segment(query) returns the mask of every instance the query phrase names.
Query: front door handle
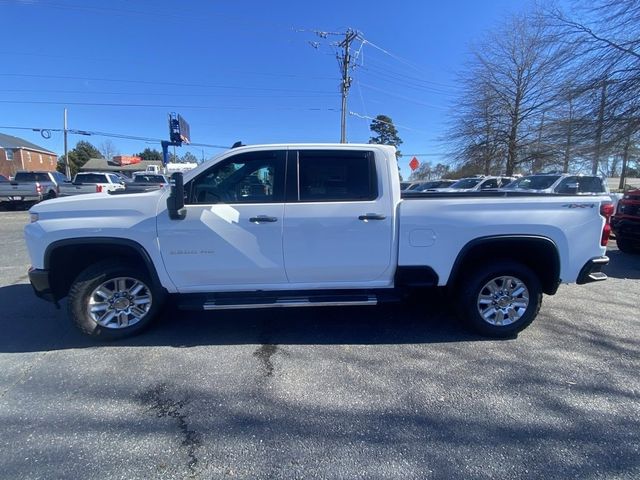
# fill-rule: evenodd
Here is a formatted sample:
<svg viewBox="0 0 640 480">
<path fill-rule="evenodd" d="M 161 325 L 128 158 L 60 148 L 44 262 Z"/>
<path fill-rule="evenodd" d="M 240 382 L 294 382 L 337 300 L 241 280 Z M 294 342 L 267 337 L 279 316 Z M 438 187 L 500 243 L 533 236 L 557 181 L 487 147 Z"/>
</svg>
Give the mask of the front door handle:
<svg viewBox="0 0 640 480">
<path fill-rule="evenodd" d="M 249 220 L 252 223 L 270 223 L 275 222 L 277 221 L 277 217 L 273 217 L 264 215 L 259 215 L 256 217 L 250 217 Z"/>
<path fill-rule="evenodd" d="M 367 214 L 358 216 L 358 219 L 367 222 L 365 221 L 374 220 L 382 220 L 386 219 L 386 216 L 382 214 L 367 213 Z"/>
</svg>

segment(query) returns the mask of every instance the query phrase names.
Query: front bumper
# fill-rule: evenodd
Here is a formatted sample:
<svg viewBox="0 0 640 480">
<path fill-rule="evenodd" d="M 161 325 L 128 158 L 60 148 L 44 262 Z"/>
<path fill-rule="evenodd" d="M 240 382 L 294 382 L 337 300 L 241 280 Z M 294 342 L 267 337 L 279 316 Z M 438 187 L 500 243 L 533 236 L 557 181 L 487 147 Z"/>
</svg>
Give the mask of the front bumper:
<svg viewBox="0 0 640 480">
<path fill-rule="evenodd" d="M 39 297 L 45 300 L 55 303 L 57 300 L 51 287 L 49 271 L 47 270 L 31 268 L 28 273 L 29 280 L 34 290 L 34 293 Z"/>
<path fill-rule="evenodd" d="M 600 257 L 596 257 L 589 260 L 583 267 L 580 272 L 576 281 L 577 284 L 583 284 L 605 280 L 608 278 L 606 274 L 601 271 L 602 267 L 606 266 L 609 262 L 609 258 L 605 256 Z"/>
</svg>

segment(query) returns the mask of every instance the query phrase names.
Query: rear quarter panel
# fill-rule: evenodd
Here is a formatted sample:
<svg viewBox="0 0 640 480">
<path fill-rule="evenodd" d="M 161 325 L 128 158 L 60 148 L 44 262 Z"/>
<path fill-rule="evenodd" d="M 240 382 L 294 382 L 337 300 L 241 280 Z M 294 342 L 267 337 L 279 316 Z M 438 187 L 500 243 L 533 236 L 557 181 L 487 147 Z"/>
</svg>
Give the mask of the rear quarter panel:
<svg viewBox="0 0 640 480">
<path fill-rule="evenodd" d="M 558 250 L 561 264 L 560 279 L 566 283 L 575 282 L 580 270 L 589 259 L 606 254 L 606 247 L 599 246 L 604 220 L 599 213 L 601 201 L 609 201 L 608 197 L 555 197 L 548 196 L 461 198 L 434 198 L 403 200 L 399 206 L 399 266 L 424 265 L 432 267 L 439 276 L 439 285 L 446 285 L 457 256 L 469 242 L 479 238 L 500 235 L 528 235 L 545 237 L 554 242 Z"/>
</svg>

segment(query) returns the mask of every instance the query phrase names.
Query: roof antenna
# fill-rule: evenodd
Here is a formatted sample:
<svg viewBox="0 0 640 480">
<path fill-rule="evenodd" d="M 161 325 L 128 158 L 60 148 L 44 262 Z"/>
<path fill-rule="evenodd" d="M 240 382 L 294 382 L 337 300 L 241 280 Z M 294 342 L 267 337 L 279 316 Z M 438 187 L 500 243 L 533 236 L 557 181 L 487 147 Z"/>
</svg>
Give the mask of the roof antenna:
<svg viewBox="0 0 640 480">
<path fill-rule="evenodd" d="M 234 149 L 232 148 L 237 148 L 242 146 L 246 146 L 244 145 L 243 145 L 241 141 L 238 141 L 234 143 L 231 148 Z"/>
</svg>

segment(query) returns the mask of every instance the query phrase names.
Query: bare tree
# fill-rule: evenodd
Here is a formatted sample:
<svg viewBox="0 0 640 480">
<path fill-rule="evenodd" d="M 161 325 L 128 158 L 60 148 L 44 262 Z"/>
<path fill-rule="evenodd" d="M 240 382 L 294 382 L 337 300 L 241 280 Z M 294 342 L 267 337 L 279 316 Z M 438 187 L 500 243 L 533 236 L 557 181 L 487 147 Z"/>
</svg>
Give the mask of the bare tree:
<svg viewBox="0 0 640 480">
<path fill-rule="evenodd" d="M 582 88 L 596 91 L 597 102 L 593 106 L 592 116 L 595 120 L 591 133 L 593 146 L 591 169 L 594 174 L 611 169 L 608 159 L 622 148 L 640 129 L 640 0 L 597 0 L 590 2 L 574 1 L 572 10 L 568 13 L 556 8 L 547 11 L 550 26 L 563 35 L 564 41 L 574 45 L 574 55 L 580 62 Z"/>
<path fill-rule="evenodd" d="M 111 140 L 107 139 L 101 143 L 99 149 L 105 159 L 112 160 L 114 156 L 118 155 L 119 153 L 116 146 Z"/>
<path fill-rule="evenodd" d="M 543 141 L 544 113 L 558 101 L 558 85 L 561 81 L 563 61 L 567 58 L 568 49 L 553 36 L 539 15 L 530 13 L 513 15 L 501 27 L 490 34 L 474 49 L 473 58 L 462 74 L 464 89 L 453 123 L 448 139 L 458 145 L 457 152 L 462 161 L 481 163 L 483 172 L 490 173 L 492 163 L 504 158 L 504 173 L 511 175 L 518 169 L 545 155 L 546 145 Z"/>
</svg>

